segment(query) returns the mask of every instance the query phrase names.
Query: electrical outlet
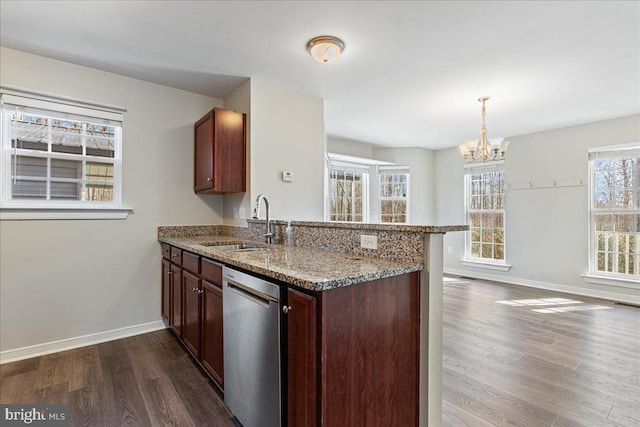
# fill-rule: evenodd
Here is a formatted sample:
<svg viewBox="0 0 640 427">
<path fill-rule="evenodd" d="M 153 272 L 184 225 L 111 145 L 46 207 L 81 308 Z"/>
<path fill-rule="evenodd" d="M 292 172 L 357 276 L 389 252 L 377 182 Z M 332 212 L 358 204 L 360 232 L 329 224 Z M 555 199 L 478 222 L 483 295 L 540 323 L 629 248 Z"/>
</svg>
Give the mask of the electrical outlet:
<svg viewBox="0 0 640 427">
<path fill-rule="evenodd" d="M 234 219 L 238 219 L 238 207 L 233 207 L 233 217 Z"/>
<path fill-rule="evenodd" d="M 361 235 L 361 247 L 367 249 L 377 250 L 378 248 L 378 238 L 377 236 L 367 235 Z"/>
<path fill-rule="evenodd" d="M 239 219 L 246 219 L 246 214 L 245 207 L 239 207 Z"/>
</svg>

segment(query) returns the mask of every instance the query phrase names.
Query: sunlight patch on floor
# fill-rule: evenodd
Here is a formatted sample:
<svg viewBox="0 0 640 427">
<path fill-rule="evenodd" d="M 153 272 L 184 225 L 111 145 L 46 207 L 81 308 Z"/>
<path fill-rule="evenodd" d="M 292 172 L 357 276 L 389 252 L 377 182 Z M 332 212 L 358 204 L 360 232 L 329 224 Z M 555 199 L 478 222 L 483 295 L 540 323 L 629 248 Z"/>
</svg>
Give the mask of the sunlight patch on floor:
<svg viewBox="0 0 640 427">
<path fill-rule="evenodd" d="M 558 313 L 576 311 L 593 310 L 610 309 L 611 307 L 599 305 L 586 305 L 581 301 L 564 298 L 540 298 L 538 299 L 508 300 L 494 301 L 497 303 L 512 306 L 529 307 L 527 306 L 538 307 L 546 307 L 544 308 L 536 308 L 532 309 L 533 312 L 542 313 Z"/>
</svg>

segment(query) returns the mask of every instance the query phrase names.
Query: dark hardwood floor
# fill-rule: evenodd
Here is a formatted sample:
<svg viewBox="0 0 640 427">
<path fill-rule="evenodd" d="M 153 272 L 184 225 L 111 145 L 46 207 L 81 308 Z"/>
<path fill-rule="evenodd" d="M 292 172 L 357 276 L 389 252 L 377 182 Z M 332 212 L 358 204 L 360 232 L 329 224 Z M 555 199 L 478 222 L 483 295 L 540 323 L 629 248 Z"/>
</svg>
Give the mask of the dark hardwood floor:
<svg viewBox="0 0 640 427">
<path fill-rule="evenodd" d="M 607 301 L 542 290 L 460 278 L 445 278 L 444 296 L 443 377 L 443 424 L 449 426 L 594 426 L 640 426 L 640 309 L 617 304 Z"/>
<path fill-rule="evenodd" d="M 447 278 L 444 289 L 444 365 L 443 424 L 447 426 L 590 426 L 640 426 L 640 309 L 618 305 L 605 301 L 528 288 L 475 280 Z M 70 403 L 71 426 L 171 425 L 178 426 L 234 426 L 220 396 L 167 330 L 152 333 L 12 363 L 0 365 L 0 403 Z"/>
<path fill-rule="evenodd" d="M 236 427 L 214 388 L 168 331 L 164 330 L 151 333 L 16 362 L 0 365 L 0 403 L 70 403 L 70 426 L 197 426 Z"/>
</svg>

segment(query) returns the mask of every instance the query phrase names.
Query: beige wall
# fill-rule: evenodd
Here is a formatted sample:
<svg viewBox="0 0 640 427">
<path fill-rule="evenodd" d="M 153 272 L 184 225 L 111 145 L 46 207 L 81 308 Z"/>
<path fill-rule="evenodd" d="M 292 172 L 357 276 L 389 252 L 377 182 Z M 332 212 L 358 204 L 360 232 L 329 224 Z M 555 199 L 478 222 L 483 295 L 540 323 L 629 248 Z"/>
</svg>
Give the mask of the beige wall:
<svg viewBox="0 0 640 427">
<path fill-rule="evenodd" d="M 272 217 L 285 220 L 291 219 L 302 220 L 323 220 L 324 186 L 324 156 L 326 143 L 324 129 L 323 99 L 309 96 L 282 86 L 252 79 L 251 84 L 251 172 L 249 192 L 250 197 L 246 215 L 251 216 L 255 200 L 258 194 L 263 193 L 270 199 Z M 280 175 L 284 169 L 294 173 L 294 182 L 283 182 Z M 264 208 L 262 204 L 260 217 L 264 219 Z"/>
<path fill-rule="evenodd" d="M 155 237 L 158 225 L 222 223 L 223 196 L 196 196 L 193 192 L 193 123 L 214 106 L 221 106 L 223 101 L 88 68 L 2 48 L 0 52 L 0 76 L 2 84 L 38 90 L 50 93 L 126 107 L 123 129 L 123 202 L 135 210 L 126 220 L 70 220 L 0 221 L 0 352 L 12 349 L 160 321 L 160 249 Z"/>
</svg>

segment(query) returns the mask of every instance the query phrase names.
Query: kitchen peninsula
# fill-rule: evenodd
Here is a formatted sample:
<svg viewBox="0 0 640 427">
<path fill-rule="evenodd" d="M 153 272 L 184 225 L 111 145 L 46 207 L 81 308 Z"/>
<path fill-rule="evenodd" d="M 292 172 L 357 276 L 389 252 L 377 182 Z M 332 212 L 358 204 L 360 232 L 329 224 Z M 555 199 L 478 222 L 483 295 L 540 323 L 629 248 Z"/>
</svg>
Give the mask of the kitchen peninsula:
<svg viewBox="0 0 640 427">
<path fill-rule="evenodd" d="M 466 230 L 466 226 L 432 226 L 332 223 L 294 221 L 295 246 L 282 246 L 286 222 L 274 221 L 274 244 L 267 246 L 263 241 L 264 221 L 248 220 L 248 227 L 214 226 L 158 227 L 158 238 L 163 247 L 163 281 L 168 270 L 177 276 L 183 268 L 189 284 L 178 288 L 192 287 L 196 294 L 205 292 L 205 284 L 216 281 L 205 276 L 205 267 L 213 263 L 230 267 L 276 282 L 282 286 L 287 296 L 281 303 L 287 315 L 282 322 L 287 325 L 283 341 L 286 367 L 283 372 L 284 413 L 289 426 L 378 425 L 438 425 L 441 419 L 441 379 L 443 234 L 447 232 Z M 186 319 L 184 312 L 177 319 L 164 297 L 175 293 L 163 282 L 163 317 L 168 324 Z M 263 247 L 256 250 L 228 250 L 229 245 L 249 242 Z M 361 248 L 361 235 L 375 237 L 377 249 Z M 182 324 L 182 331 L 172 328 L 180 339 L 186 329 Z M 223 390 L 224 380 L 211 375 Z M 184 307 L 187 296 L 181 296 L 180 308 Z M 193 347 L 186 346 L 198 360 Z M 206 372 L 213 372 L 200 360 Z M 205 344 L 199 354 L 204 357 Z M 196 279 L 204 283 L 199 288 Z"/>
</svg>

